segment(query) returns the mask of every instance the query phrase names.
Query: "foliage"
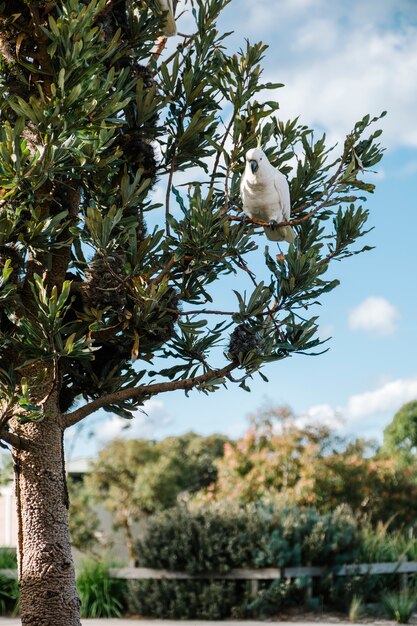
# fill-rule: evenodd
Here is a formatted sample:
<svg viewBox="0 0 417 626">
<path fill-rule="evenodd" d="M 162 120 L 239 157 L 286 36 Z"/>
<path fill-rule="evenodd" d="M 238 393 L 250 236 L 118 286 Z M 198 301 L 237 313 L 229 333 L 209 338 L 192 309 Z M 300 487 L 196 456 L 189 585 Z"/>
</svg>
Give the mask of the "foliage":
<svg viewBox="0 0 417 626">
<path fill-rule="evenodd" d="M 405 456 L 407 458 L 415 456 L 417 445 L 417 401 L 411 401 L 400 408 L 394 416 L 393 419 L 384 430 L 384 439 L 383 448 L 387 453 L 392 455 L 396 454 Z"/>
<path fill-rule="evenodd" d="M 372 443 L 359 439 L 352 441 L 339 437 L 328 427 L 317 425 L 299 427 L 290 411 L 283 406 L 261 412 L 253 418 L 251 426 L 243 438 L 225 445 L 225 456 L 217 461 L 218 479 L 203 495 L 199 494 L 198 501 L 229 500 L 244 504 L 252 502 L 273 502 L 281 506 L 293 506 L 312 507 L 324 513 L 333 511 L 342 504 L 347 504 L 357 515 L 374 523 L 388 521 L 394 526 L 413 524 L 417 510 L 415 506 L 417 499 L 417 466 L 413 463 L 405 464 L 380 453 Z"/>
<path fill-rule="evenodd" d="M 108 571 L 110 565 L 90 559 L 83 562 L 77 577 L 77 588 L 81 603 L 81 613 L 82 617 L 91 618 L 110 617 L 121 617 L 124 603 L 126 584 L 123 580 L 110 578 Z"/>
<path fill-rule="evenodd" d="M 0 575 L 0 615 L 11 613 L 16 611 L 18 606 L 19 592 L 17 579 L 11 579 Z M 15 550 L 6 548 L 0 548 L 0 569 L 10 569 L 15 570 L 17 567 L 17 563 Z"/>
<path fill-rule="evenodd" d="M 93 554 L 97 551 L 98 538 L 97 536 L 100 525 L 100 521 L 98 516 L 91 504 L 91 497 L 83 482 L 74 480 L 69 477 L 68 482 L 68 488 L 70 499 L 70 513 L 69 517 L 70 525 L 71 542 L 72 546 L 83 552 Z"/>
<path fill-rule="evenodd" d="M 245 616 L 245 606 L 249 598 L 249 584 L 240 581 L 190 580 L 160 580 L 156 581 L 144 580 L 142 581 L 129 581 L 128 603 L 130 611 L 143 615 L 157 617 L 163 619 L 195 619 L 220 620 L 231 616 L 240 617 Z"/>
<path fill-rule="evenodd" d="M 354 623 L 358 622 L 363 615 L 364 609 L 363 598 L 358 595 L 354 595 L 352 598 L 350 603 L 348 616 L 350 622 Z"/>
<path fill-rule="evenodd" d="M 360 242 L 367 231 L 368 212 L 363 205 L 365 194 L 374 192 L 367 175 L 382 157 L 377 118 L 366 115 L 355 124 L 337 154 L 297 119 L 286 121 L 277 118 L 276 85 L 264 81 L 261 67 L 266 45 L 248 42 L 234 54 L 225 47 L 226 34 L 218 30 L 217 21 L 230 0 L 188 0 L 194 22 L 190 36 L 180 37 L 172 54 L 152 54 L 165 17 L 156 1 L 60 0 L 54 2 L 0 1 L 0 436 L 22 460 L 21 474 L 39 461 L 38 437 L 47 441 L 52 429 L 65 430 L 101 408 L 129 419 L 152 396 L 173 390 L 215 392 L 221 385 L 236 383 L 248 390 L 248 381 L 266 364 L 297 354 L 314 354 L 321 344 L 315 307 L 339 282 L 327 273 L 332 263 L 370 248 Z M 259 140 L 273 165 L 279 167 L 290 182 L 296 242 L 283 252 L 265 247 L 263 269 L 256 276 L 251 266 L 265 240 L 258 225 L 244 222 L 238 189 L 246 151 Z M 256 349 L 229 352 L 230 334 L 243 325 L 259 338 Z M 221 311 L 219 281 L 233 274 L 236 300 L 230 311 Z M 46 473 L 64 479 L 62 450 L 56 445 Z M 159 177 L 166 197 L 162 212 L 149 193 Z M 32 545 L 54 524 L 45 513 Z M 48 612 L 56 610 L 39 592 L 35 597 Z M 149 217 L 157 226 L 148 232 L 145 217 Z M 38 551 L 47 569 L 49 553 Z M 31 495 L 22 488 L 22 507 Z M 66 532 L 66 516 L 57 522 Z M 23 544 L 30 532 L 22 526 Z M 73 408 L 82 398 L 84 406 Z"/>
<path fill-rule="evenodd" d="M 361 539 L 359 557 L 362 562 L 370 563 L 375 562 L 398 561 L 404 558 L 410 560 L 414 560 L 417 553 L 417 541 L 412 528 L 406 530 L 390 529 L 389 523 L 384 523 L 380 522 L 373 526 L 368 523 L 361 526 Z"/>
<path fill-rule="evenodd" d="M 42 5 L 35 20 L 23 1 L 19 14 L 1 4 L 1 18 L 6 34 L 0 71 L 2 104 L 0 185 L 2 190 L 1 231 L 2 398 L 10 409 L 17 404 L 22 409 L 17 413 L 22 422 L 43 418 L 40 387 L 52 378 L 62 380 L 61 406 L 66 411 L 78 396 L 126 417 L 156 391 L 149 380 L 158 377 L 179 383 L 179 388 L 215 391 L 233 369 L 241 370 L 238 382 L 247 388 L 246 380 L 265 364 L 296 353 L 312 352 L 321 342 L 317 335 L 317 318 L 308 309 L 339 283 L 324 277 L 332 260 L 339 260 L 370 247 L 354 245 L 365 234 L 368 212 L 361 204 L 374 187 L 363 179 L 383 154 L 377 142 L 381 131 L 369 129 L 379 119 L 367 115 L 353 127 L 338 156 L 297 119 L 285 122 L 276 116 L 279 106 L 267 93 L 282 86 L 263 82 L 261 64 L 267 46 L 250 43 L 233 55 L 224 47 L 227 34 L 218 32 L 216 20 L 230 0 L 190 0 L 196 33 L 180 42 L 170 57 L 152 58 L 147 66 L 154 39 L 161 25 L 153 3 L 126 3 L 119 11 L 102 0 L 64 0 L 47 8 Z M 255 225 L 243 225 L 238 188 L 246 150 L 256 144 L 258 137 L 272 163 L 289 177 L 298 241 L 279 257 L 265 248 L 265 275 L 256 279 L 245 259 L 256 251 L 259 232 Z M 212 286 L 220 276 L 233 273 L 240 277 L 241 291 L 236 291 L 236 310 L 223 313 L 218 324 L 207 321 L 212 312 L 206 305 L 215 296 Z M 229 355 L 219 372 L 208 363 L 219 345 L 226 345 L 232 330 L 243 324 L 260 339 L 256 350 Z M 147 234 L 143 216 L 149 211 L 158 211 L 149 194 L 157 175 L 166 177 L 165 226 Z M 177 172 L 187 172 L 187 192 L 179 191 Z M 166 368 L 155 370 L 151 358 L 158 356 L 169 360 Z M 157 165 L 151 141 L 158 139 L 162 161 Z M 128 393 L 140 381 L 144 384 L 144 393 Z M 207 378 L 182 385 L 181 381 L 202 374 Z M 173 217 L 172 204 L 174 198 L 181 211 Z M 42 54 L 31 49 L 41 45 Z"/>
<path fill-rule="evenodd" d="M 347 511 L 337 511 L 332 515 L 320 516 L 315 511 L 286 510 L 250 506 L 245 508 L 226 505 L 203 507 L 181 507 L 157 514 L 149 521 L 145 538 L 140 541 L 139 560 L 141 566 L 183 571 L 193 575 L 209 572 L 227 573 L 231 568 L 248 568 L 295 566 L 308 563 L 334 565 L 354 560 L 358 543 L 358 530 L 355 521 Z M 212 592 L 211 615 L 222 617 L 239 614 L 266 615 L 290 604 L 302 594 L 302 580 L 293 584 L 261 583 L 258 598 L 251 598 L 249 584 L 241 581 L 227 581 L 219 585 L 214 580 L 209 582 L 176 580 L 156 581 L 139 581 L 129 586 L 131 609 L 143 614 L 164 617 L 208 618 L 207 607 L 199 595 Z"/>
<path fill-rule="evenodd" d="M 251 614 L 258 615 L 262 618 L 267 616 L 276 614 L 279 611 L 295 604 L 299 605 L 303 602 L 302 595 L 297 584 L 297 580 L 285 579 L 283 580 L 277 579 L 266 585 L 262 584 L 256 598 L 251 601 L 248 605 L 248 610 Z"/>
<path fill-rule="evenodd" d="M 215 459 L 222 455 L 226 437 L 219 435 L 204 437 L 189 433 L 180 437 L 170 437 L 158 442 L 143 440 L 116 440 L 109 443 L 100 453 L 85 481 L 86 495 L 102 503 L 112 513 L 115 527 L 120 528 L 124 531 L 131 561 L 135 561 L 137 557 L 132 541 L 134 533 L 133 524 L 143 517 L 147 515 L 174 505 L 179 497 L 185 498 L 187 494 L 193 493 L 209 485 L 215 480 L 217 473 L 214 463 Z M 80 516 L 82 511 L 77 506 Z"/>
<path fill-rule="evenodd" d="M 403 590 L 399 592 L 387 592 L 382 597 L 382 603 L 390 619 L 395 619 L 397 623 L 404 624 L 408 623 L 417 603 L 417 597 L 415 593 Z"/>
</svg>

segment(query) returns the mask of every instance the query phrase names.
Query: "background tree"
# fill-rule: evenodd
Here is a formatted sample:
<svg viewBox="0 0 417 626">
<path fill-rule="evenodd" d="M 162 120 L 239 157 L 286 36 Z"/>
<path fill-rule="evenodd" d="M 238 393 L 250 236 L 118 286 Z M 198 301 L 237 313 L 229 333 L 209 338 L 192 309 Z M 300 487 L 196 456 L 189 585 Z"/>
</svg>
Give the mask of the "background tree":
<svg viewBox="0 0 417 626">
<path fill-rule="evenodd" d="M 221 385 L 235 381 L 247 389 L 247 381 L 267 363 L 314 350 L 320 343 L 313 305 L 339 282 L 325 277 L 330 264 L 365 249 L 354 244 L 365 232 L 368 213 L 361 204 L 364 192 L 372 192 L 365 173 L 381 159 L 377 131 L 368 131 L 373 121 L 368 115 L 355 125 L 337 156 L 332 157 L 323 137 L 314 138 L 312 131 L 295 120 L 284 122 L 276 117 L 278 104 L 268 99 L 267 90 L 278 85 L 263 84 L 260 63 L 267 47 L 249 43 L 235 54 L 228 53 L 215 21 L 229 0 L 191 0 L 188 4 L 195 19 L 195 33 L 179 38 L 176 50 L 164 60 L 155 59 L 151 51 L 165 19 L 156 1 L 128 0 L 12 0 L 0 4 L 0 196 L 0 313 L 1 397 L 0 438 L 11 447 L 15 467 L 19 529 L 18 561 L 23 625 L 60 624 L 79 626 L 79 609 L 68 531 L 68 501 L 63 460 L 63 432 L 100 408 L 128 417 L 149 398 L 173 390 L 213 392 Z M 296 241 L 285 253 L 265 249 L 265 270 L 257 278 L 248 264 L 259 256 L 258 224 L 243 222 L 238 187 L 246 150 L 259 140 L 273 165 L 289 176 Z M 224 311 L 218 301 L 218 280 L 230 273 L 236 274 L 236 306 Z M 149 192 L 158 174 L 166 187 L 164 214 L 153 204 Z M 190 170 L 185 193 L 175 187 L 177 173 Z M 143 218 L 146 212 L 157 226 L 148 234 Z M 152 142 L 159 141 L 161 157 L 157 163 Z M 171 215 L 174 198 L 181 214 Z M 72 408 L 77 398 L 84 399 L 84 406 Z"/>
<path fill-rule="evenodd" d="M 294 414 L 286 407 L 277 407 L 272 409 L 262 410 L 250 418 L 250 427 L 239 441 L 226 443 L 224 457 L 217 462 L 218 480 L 208 487 L 204 499 L 232 500 L 241 504 L 275 502 L 285 507 L 297 504 L 300 497 L 299 490 L 301 478 L 307 467 L 318 465 L 328 451 L 339 444 L 340 440 L 326 426 L 314 425 L 303 428 L 297 426 Z"/>
<path fill-rule="evenodd" d="M 184 498 L 211 484 L 217 478 L 217 470 L 214 463 L 216 458 L 222 456 L 226 437 L 219 435 L 203 437 L 190 433 L 180 437 L 170 437 L 158 442 L 143 440 L 114 440 L 101 451 L 85 479 L 85 490 L 93 500 L 101 503 L 111 512 L 115 527 L 123 531 L 131 566 L 137 563 L 135 523 L 147 516 L 175 505 L 180 495 Z"/>
<path fill-rule="evenodd" d="M 70 515 L 69 519 L 70 527 L 71 545 L 79 550 L 83 553 L 90 555 L 97 555 L 101 552 L 100 548 L 103 548 L 100 531 L 100 520 L 96 510 L 92 506 L 90 493 L 86 488 L 82 480 L 74 479 L 74 477 L 67 477 L 70 503 Z"/>
<path fill-rule="evenodd" d="M 396 454 L 410 460 L 410 456 L 415 458 L 417 447 L 417 401 L 411 401 L 400 408 L 394 416 L 392 421 L 387 426 L 384 431 L 383 450 L 390 454 Z"/>
<path fill-rule="evenodd" d="M 206 491 L 196 495 L 195 501 L 227 501 L 242 505 L 253 503 L 274 504 L 280 507 L 310 507 L 323 514 L 330 513 L 342 505 L 347 505 L 358 518 L 366 519 L 374 524 L 378 522 L 389 523 L 393 526 L 413 525 L 417 511 L 415 504 L 417 493 L 417 467 L 415 463 L 399 463 L 397 457 L 382 454 L 374 442 L 360 439 L 352 440 L 339 436 L 327 426 L 320 425 L 298 426 L 294 415 L 285 406 L 265 411 L 261 411 L 251 419 L 251 425 L 243 439 L 225 444 L 225 456 L 217 461 L 218 476 L 216 481 Z"/>
</svg>

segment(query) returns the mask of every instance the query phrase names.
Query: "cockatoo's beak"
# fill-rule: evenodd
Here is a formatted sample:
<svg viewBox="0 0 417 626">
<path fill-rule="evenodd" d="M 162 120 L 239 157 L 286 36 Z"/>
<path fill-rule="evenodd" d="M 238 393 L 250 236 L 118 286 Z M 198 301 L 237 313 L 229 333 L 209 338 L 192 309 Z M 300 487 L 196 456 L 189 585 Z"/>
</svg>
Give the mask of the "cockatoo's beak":
<svg viewBox="0 0 417 626">
<path fill-rule="evenodd" d="M 249 161 L 252 172 L 253 173 L 255 173 L 257 171 L 259 166 L 257 161 L 255 160 L 251 160 Z"/>
</svg>

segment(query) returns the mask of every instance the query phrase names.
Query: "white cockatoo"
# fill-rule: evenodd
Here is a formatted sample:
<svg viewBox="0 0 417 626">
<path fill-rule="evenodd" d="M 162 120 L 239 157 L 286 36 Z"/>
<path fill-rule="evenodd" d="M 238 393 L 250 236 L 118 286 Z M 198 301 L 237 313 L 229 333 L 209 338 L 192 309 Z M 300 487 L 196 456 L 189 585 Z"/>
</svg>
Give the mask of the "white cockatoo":
<svg viewBox="0 0 417 626">
<path fill-rule="evenodd" d="M 240 187 L 240 191 L 243 204 L 243 210 L 247 217 L 270 223 L 264 227 L 267 238 L 273 241 L 285 241 L 292 243 L 296 236 L 293 229 L 289 226 L 276 227 L 278 223 L 289 220 L 291 211 L 290 195 L 288 182 L 284 175 L 270 163 L 264 152 L 259 148 L 249 149 L 246 155 L 246 164 Z"/>
<path fill-rule="evenodd" d="M 158 0 L 162 11 L 167 12 L 167 14 L 164 29 L 162 35 L 166 37 L 173 36 L 177 34 L 176 21 L 175 23 L 174 13 L 173 0 Z"/>
</svg>

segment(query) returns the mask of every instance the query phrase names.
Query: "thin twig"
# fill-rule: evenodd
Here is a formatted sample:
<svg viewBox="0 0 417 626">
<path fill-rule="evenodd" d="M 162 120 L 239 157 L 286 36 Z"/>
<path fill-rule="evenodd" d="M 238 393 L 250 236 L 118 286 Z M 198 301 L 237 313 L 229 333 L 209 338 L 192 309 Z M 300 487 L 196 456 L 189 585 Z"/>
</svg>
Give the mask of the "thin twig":
<svg viewBox="0 0 417 626">
<path fill-rule="evenodd" d="M 232 116 L 226 129 L 221 143 L 217 152 L 216 157 L 211 176 L 210 181 L 210 188 L 214 187 L 215 178 L 219 164 L 222 153 L 229 134 L 233 125 L 234 120 L 237 112 L 236 105 L 235 105 Z"/>
<path fill-rule="evenodd" d="M 161 55 L 166 45 L 167 41 L 167 37 L 162 37 L 157 38 L 157 43 L 154 52 L 152 52 L 151 57 L 148 63 L 148 67 L 151 66 L 153 60 L 157 61 L 158 59 Z"/>
<path fill-rule="evenodd" d="M 243 270 L 247 272 L 250 277 L 253 284 L 254 284 L 255 288 L 258 288 L 258 284 L 256 281 L 254 274 L 248 268 L 246 263 L 239 254 L 238 257 L 241 264 L 240 266 Z M 281 332 L 279 326 L 278 326 L 274 316 L 274 311 L 270 308 L 268 304 L 266 305 L 267 311 L 266 316 L 268 316 L 271 320 L 274 326 L 276 331 L 280 333 Z"/>
<path fill-rule="evenodd" d="M 166 224 L 166 234 L 169 238 L 170 234 L 169 220 L 170 212 L 170 197 L 173 179 L 175 165 L 176 153 L 175 155 L 176 149 L 175 145 L 175 151 L 171 163 L 168 181 L 167 185 L 166 198 L 165 220 Z"/>
<path fill-rule="evenodd" d="M 185 48 L 187 48 L 194 40 L 199 33 L 197 32 L 192 35 L 187 35 L 179 33 L 178 34 L 178 35 L 183 37 L 184 41 L 182 45 L 183 46 L 180 52 L 183 53 Z M 174 59 L 178 52 L 178 46 L 177 49 L 163 62 L 167 65 Z"/>
<path fill-rule="evenodd" d="M 177 311 L 175 312 L 179 315 L 213 315 L 217 315 L 232 316 L 238 314 L 235 312 L 226 311 L 208 310 L 203 309 L 201 310 L 181 311 Z"/>
<path fill-rule="evenodd" d="M 172 257 L 161 271 L 160 274 L 150 281 L 152 284 L 156 285 L 160 283 L 166 276 L 172 268 L 177 262 L 177 260 L 173 255 Z"/>
</svg>

